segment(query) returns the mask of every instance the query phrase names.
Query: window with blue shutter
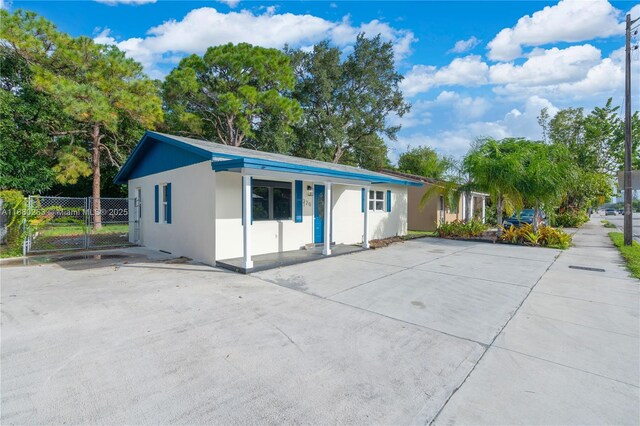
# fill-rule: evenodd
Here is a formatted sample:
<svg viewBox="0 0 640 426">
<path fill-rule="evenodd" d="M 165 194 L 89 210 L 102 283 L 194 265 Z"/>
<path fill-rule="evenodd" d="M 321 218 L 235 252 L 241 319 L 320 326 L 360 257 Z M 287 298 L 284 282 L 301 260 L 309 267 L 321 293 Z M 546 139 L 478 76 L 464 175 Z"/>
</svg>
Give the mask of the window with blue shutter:
<svg viewBox="0 0 640 426">
<path fill-rule="evenodd" d="M 361 191 L 361 212 L 363 213 L 365 212 L 366 204 L 366 192 L 365 188 L 362 188 Z"/>
<path fill-rule="evenodd" d="M 391 212 L 391 191 L 389 190 L 387 190 L 387 212 Z"/>
<path fill-rule="evenodd" d="M 172 216 L 172 208 L 171 183 L 167 183 L 166 186 L 166 215 L 165 219 L 166 223 L 171 224 Z"/>
<path fill-rule="evenodd" d="M 155 185 L 154 192 L 154 204 L 155 222 L 158 223 L 159 221 L 159 185 Z"/>
<path fill-rule="evenodd" d="M 299 180 L 295 180 L 295 223 L 301 223 L 303 219 L 303 182 Z"/>
</svg>

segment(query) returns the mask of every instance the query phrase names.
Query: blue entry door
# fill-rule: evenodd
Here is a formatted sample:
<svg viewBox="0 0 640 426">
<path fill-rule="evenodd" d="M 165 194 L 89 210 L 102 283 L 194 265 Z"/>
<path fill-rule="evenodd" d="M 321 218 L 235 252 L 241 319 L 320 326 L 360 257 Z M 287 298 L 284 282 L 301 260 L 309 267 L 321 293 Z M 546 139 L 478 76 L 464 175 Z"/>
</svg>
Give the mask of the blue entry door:
<svg viewBox="0 0 640 426">
<path fill-rule="evenodd" d="M 324 243 L 324 232 L 325 222 L 324 218 L 325 204 L 325 185 L 314 185 L 314 243 Z"/>
</svg>

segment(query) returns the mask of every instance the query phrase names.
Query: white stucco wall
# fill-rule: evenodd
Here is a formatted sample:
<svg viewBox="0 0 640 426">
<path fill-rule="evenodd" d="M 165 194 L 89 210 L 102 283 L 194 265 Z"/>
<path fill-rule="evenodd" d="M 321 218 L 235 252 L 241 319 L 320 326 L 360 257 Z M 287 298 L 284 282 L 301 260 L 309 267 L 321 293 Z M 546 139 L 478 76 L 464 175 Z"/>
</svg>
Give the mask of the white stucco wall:
<svg viewBox="0 0 640 426">
<path fill-rule="evenodd" d="M 186 256 L 198 261 L 212 265 L 215 261 L 214 243 L 215 239 L 215 202 L 214 198 L 216 174 L 212 172 L 210 160 L 197 164 L 130 180 L 128 188 L 130 198 L 135 198 L 136 188 L 140 187 L 142 191 L 142 216 L 140 224 L 141 244 L 153 249 L 167 251 L 178 256 Z M 171 182 L 172 216 L 172 223 L 155 223 L 154 194 L 154 186 Z M 130 210 L 131 220 L 133 220 L 134 210 Z"/>
<path fill-rule="evenodd" d="M 333 210 L 333 241 L 339 244 L 353 244 L 362 242 L 364 233 L 364 215 L 361 210 L 361 188 L 348 186 L 334 185 Z M 389 185 L 377 185 L 370 188 L 374 191 L 384 191 L 386 198 L 386 191 L 391 190 L 392 207 L 391 212 L 381 211 L 369 211 L 369 239 L 379 239 L 399 235 L 407 235 L 407 188 L 403 186 Z"/>
<path fill-rule="evenodd" d="M 242 200 L 242 177 L 240 173 L 225 172 L 213 173 L 209 161 L 197 164 L 136 179 L 129 180 L 129 197 L 134 199 L 137 187 L 142 188 L 141 244 L 154 249 L 168 251 L 176 255 L 182 255 L 212 265 L 216 260 L 243 257 L 243 230 L 241 218 Z M 252 255 L 295 250 L 313 242 L 314 222 L 313 209 L 314 203 L 313 190 L 310 196 L 307 187 L 313 187 L 313 182 L 303 181 L 303 220 L 299 224 L 294 221 L 295 214 L 292 210 L 292 220 L 254 221 L 251 227 Z M 332 242 L 340 244 L 360 244 L 363 240 L 364 215 L 361 210 L 361 187 L 332 184 Z M 392 190 L 392 208 L 390 213 L 385 211 L 369 212 L 369 240 L 407 234 L 407 190 L 405 186 L 379 185 L 371 188 L 384 191 Z M 154 186 L 168 182 L 172 183 L 172 224 L 154 222 Z"/>
<path fill-rule="evenodd" d="M 242 198 L 242 179 L 240 173 L 221 172 L 217 173 L 216 200 L 216 258 L 220 260 L 239 257 L 243 256 L 243 231 L 241 218 Z M 292 209 L 292 220 L 253 221 L 251 226 L 252 254 L 256 255 L 261 254 L 285 251 L 296 250 L 313 241 L 313 197 L 307 194 L 307 186 L 313 183 L 303 181 L 303 220 L 299 224 L 294 221 L 295 214 Z"/>
</svg>

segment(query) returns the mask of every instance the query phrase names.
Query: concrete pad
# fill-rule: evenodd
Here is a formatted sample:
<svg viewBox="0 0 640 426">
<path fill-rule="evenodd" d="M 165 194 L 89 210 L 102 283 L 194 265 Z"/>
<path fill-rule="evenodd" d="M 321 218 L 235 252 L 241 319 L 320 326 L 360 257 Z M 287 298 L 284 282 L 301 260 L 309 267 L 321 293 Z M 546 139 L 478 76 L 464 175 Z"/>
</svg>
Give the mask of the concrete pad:
<svg viewBox="0 0 640 426">
<path fill-rule="evenodd" d="M 371 282 L 336 295 L 330 299 L 412 323 L 421 325 L 450 334 L 485 343 L 491 342 L 527 294 L 528 289 L 524 287 L 467 278 L 411 269 Z"/>
<path fill-rule="evenodd" d="M 633 336 L 640 336 L 640 325 L 637 307 L 621 307 L 608 304 L 560 297 L 539 293 L 533 291 L 520 308 L 520 312 L 558 320 L 602 330 Z"/>
<path fill-rule="evenodd" d="M 483 349 L 480 345 L 278 286 L 254 278 L 197 265 L 142 263 L 109 265 L 82 270 L 68 270 L 55 265 L 2 269 L 1 395 L 3 424 L 166 424 L 173 423 L 206 424 L 315 423 L 319 422 L 359 424 L 428 423 L 476 362 Z"/>
<path fill-rule="evenodd" d="M 470 278 L 481 278 L 492 281 L 528 287 L 532 287 L 547 269 L 549 265 L 547 261 L 507 258 L 499 256 L 484 254 L 478 254 L 465 251 L 464 252 L 450 255 L 415 267 L 417 269 L 458 275 Z"/>
<path fill-rule="evenodd" d="M 381 265 L 395 266 L 405 268 L 411 267 L 436 259 L 448 254 L 452 251 L 444 249 L 441 246 L 421 245 L 418 249 L 413 246 L 406 247 L 404 243 L 383 248 L 355 253 L 348 256 L 350 259 Z M 458 249 L 464 249 L 463 246 Z"/>
<path fill-rule="evenodd" d="M 639 388 L 588 373 L 502 349 L 491 347 L 462 387 L 455 393 L 433 423 L 437 425 L 551 425 L 598 425 L 609 424 L 628 425 L 637 424 L 640 415 Z"/>
<path fill-rule="evenodd" d="M 507 244 L 484 244 L 479 244 L 467 251 L 470 253 L 489 254 L 494 256 L 498 256 L 506 259 L 510 258 L 519 259 L 544 261 L 551 262 L 563 251 L 559 250 L 539 247 L 531 247 Z"/>
<path fill-rule="evenodd" d="M 560 321 L 527 314 L 521 311 L 516 314 L 496 340 L 494 346 L 515 351 L 560 364 L 589 372 L 635 386 L 640 386 L 640 338 L 608 332 Z"/>
<path fill-rule="evenodd" d="M 637 280 L 628 279 L 604 279 L 594 280 L 582 271 L 561 268 L 549 270 L 544 277 L 537 285 L 534 291 L 547 294 L 583 300 L 610 304 L 623 307 L 636 308 L 640 305 L 640 287 Z"/>
<path fill-rule="evenodd" d="M 322 263 L 307 263 L 255 273 L 252 275 L 262 279 L 286 287 L 323 297 L 329 296 L 362 284 L 400 271 L 405 268 L 381 264 L 377 265 L 372 265 L 368 262 L 355 261 L 351 256 L 342 256 L 340 257 L 323 259 Z"/>
</svg>

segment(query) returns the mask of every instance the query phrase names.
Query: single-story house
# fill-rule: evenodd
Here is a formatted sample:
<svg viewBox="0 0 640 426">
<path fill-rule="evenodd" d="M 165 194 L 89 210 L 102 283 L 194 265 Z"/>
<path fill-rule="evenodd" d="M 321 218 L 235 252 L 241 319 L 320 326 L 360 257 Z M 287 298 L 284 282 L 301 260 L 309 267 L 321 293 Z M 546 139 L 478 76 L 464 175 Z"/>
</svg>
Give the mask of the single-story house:
<svg viewBox="0 0 640 426">
<path fill-rule="evenodd" d="M 147 131 L 114 179 L 117 184 L 128 184 L 129 198 L 135 201 L 135 208 L 130 210 L 130 221 L 137 227 L 130 235 L 131 242 L 214 265 L 229 259 L 236 259 L 245 273 L 253 269 L 252 256 L 270 253 L 278 253 L 320 246 L 324 255 L 331 255 L 333 245 L 359 244 L 368 249 L 369 240 L 407 234 L 407 188 L 422 185 L 412 180 L 353 167 L 242 148 L 201 140 Z"/>
<path fill-rule="evenodd" d="M 385 169 L 380 172 L 390 176 L 410 180 L 419 184 L 418 186 L 412 186 L 408 187 L 408 229 L 418 231 L 433 231 L 442 223 L 450 222 L 456 220 L 466 220 L 467 211 L 466 206 L 467 198 L 469 198 L 471 215 L 473 218 L 485 221 L 486 201 L 488 194 L 477 192 L 472 192 L 466 197 L 459 197 L 458 206 L 453 207 L 449 206 L 445 206 L 444 197 L 441 195 L 435 195 L 429 198 L 421 210 L 420 203 L 425 193 L 430 187 L 441 185 L 442 181 L 421 176 Z"/>
</svg>

